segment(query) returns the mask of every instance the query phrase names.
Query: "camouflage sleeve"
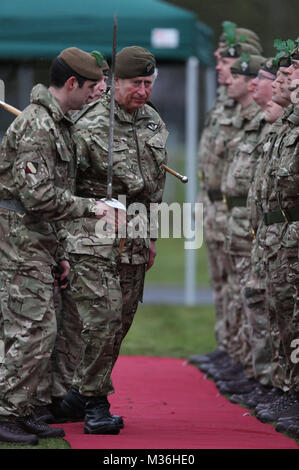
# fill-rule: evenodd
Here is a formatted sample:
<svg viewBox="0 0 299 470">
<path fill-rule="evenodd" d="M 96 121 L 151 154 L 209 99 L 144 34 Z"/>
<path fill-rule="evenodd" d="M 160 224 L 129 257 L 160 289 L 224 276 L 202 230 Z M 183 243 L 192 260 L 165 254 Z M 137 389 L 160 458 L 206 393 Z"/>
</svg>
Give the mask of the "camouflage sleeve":
<svg viewBox="0 0 299 470">
<path fill-rule="evenodd" d="M 23 137 L 19 143 L 15 160 L 13 164 L 12 172 L 17 196 L 21 201 L 29 213 L 35 217 L 44 220 L 56 221 L 64 219 L 71 219 L 89 215 L 94 217 L 94 212 L 96 201 L 93 199 L 82 198 L 74 196 L 70 190 L 60 187 L 55 184 L 55 178 L 58 170 L 55 155 L 51 140 L 46 132 L 43 134 L 39 131 L 39 139 L 28 139 Z"/>
</svg>

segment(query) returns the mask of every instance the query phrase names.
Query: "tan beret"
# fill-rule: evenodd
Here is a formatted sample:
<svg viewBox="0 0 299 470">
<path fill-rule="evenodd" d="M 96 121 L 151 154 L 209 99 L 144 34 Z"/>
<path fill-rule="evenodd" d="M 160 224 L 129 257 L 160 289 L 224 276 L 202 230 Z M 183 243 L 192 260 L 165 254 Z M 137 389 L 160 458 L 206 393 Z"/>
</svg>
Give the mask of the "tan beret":
<svg viewBox="0 0 299 470">
<path fill-rule="evenodd" d="M 233 58 L 237 58 L 241 56 L 241 54 L 245 52 L 250 54 L 259 55 L 259 50 L 251 44 L 249 44 L 245 42 L 241 43 L 237 43 L 230 46 L 227 46 L 222 49 L 220 53 L 221 57 Z"/>
<path fill-rule="evenodd" d="M 79 75 L 86 79 L 93 80 L 101 80 L 103 76 L 103 73 L 95 57 L 94 57 L 89 53 L 75 47 L 71 47 L 66 49 L 65 49 L 59 54 L 58 59 L 60 59 L 69 67 L 75 72 Z"/>
<path fill-rule="evenodd" d="M 239 74 L 249 76 L 257 76 L 259 71 L 266 62 L 266 58 L 262 56 L 258 55 L 252 55 L 244 53 L 234 62 L 230 68 L 232 74 Z"/>
<path fill-rule="evenodd" d="M 115 76 L 121 78 L 132 78 L 140 76 L 149 76 L 153 74 L 155 70 L 156 63 L 155 58 L 149 51 L 141 47 L 137 46 L 131 46 L 124 48 L 116 54 L 115 65 Z"/>
</svg>

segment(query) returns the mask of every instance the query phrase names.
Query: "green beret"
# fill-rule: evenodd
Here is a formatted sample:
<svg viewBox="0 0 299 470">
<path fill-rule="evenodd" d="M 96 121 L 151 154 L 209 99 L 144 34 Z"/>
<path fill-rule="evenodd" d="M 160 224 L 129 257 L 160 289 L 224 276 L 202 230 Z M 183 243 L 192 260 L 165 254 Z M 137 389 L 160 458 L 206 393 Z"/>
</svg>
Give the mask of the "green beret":
<svg viewBox="0 0 299 470">
<path fill-rule="evenodd" d="M 242 53 L 247 53 L 257 55 L 259 54 L 259 52 L 253 45 L 245 43 L 237 43 L 230 46 L 226 46 L 226 47 L 222 49 L 220 53 L 221 57 L 232 58 L 238 58 L 240 57 Z"/>
<path fill-rule="evenodd" d="M 257 76 L 259 71 L 264 64 L 266 59 L 259 55 L 252 55 L 244 53 L 233 63 L 230 69 L 232 74 L 239 74 L 249 76 L 253 76 L 253 77 Z"/>
<path fill-rule="evenodd" d="M 115 65 L 115 76 L 121 78 L 132 78 L 140 76 L 149 76 L 154 74 L 156 64 L 155 57 L 147 50 L 141 47 L 137 46 L 131 46 L 122 49 L 121 51 L 116 54 Z"/>
<path fill-rule="evenodd" d="M 71 47 L 63 50 L 58 56 L 58 60 L 62 60 L 62 62 L 72 69 L 75 73 L 86 79 L 91 80 L 101 80 L 103 75 L 102 71 L 97 62 L 96 58 L 90 54 L 82 50 L 75 47 Z"/>
<path fill-rule="evenodd" d="M 261 68 L 261 69 L 274 75 L 276 75 L 278 70 L 278 66 L 276 61 L 275 58 L 269 58 L 267 59 L 266 59 L 264 64 Z"/>
</svg>

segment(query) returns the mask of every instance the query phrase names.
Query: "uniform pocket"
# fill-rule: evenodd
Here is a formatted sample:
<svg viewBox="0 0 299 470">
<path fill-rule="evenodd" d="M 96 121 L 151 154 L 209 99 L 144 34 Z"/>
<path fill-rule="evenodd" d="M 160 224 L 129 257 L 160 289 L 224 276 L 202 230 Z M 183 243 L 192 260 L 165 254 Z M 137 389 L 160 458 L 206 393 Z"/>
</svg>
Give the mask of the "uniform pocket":
<svg viewBox="0 0 299 470">
<path fill-rule="evenodd" d="M 168 136 L 168 132 L 164 127 L 161 131 L 153 136 L 148 140 L 147 139 L 146 145 L 150 148 L 155 161 L 159 169 L 160 169 L 163 163 L 166 163 L 166 143 Z"/>
<path fill-rule="evenodd" d="M 53 300 L 53 291 L 54 283 L 51 271 L 40 271 L 33 269 L 29 270 L 19 271 L 12 277 L 7 287 L 8 291 L 8 307 L 12 314 L 20 315 L 32 321 L 41 321 L 50 307 L 50 304 Z"/>
</svg>

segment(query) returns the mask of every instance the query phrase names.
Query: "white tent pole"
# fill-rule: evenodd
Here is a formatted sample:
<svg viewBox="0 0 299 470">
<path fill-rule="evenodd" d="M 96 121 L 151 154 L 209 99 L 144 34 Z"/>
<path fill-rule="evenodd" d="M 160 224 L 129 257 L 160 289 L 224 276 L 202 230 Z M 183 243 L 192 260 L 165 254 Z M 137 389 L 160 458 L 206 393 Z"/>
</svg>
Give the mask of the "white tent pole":
<svg viewBox="0 0 299 470">
<path fill-rule="evenodd" d="M 23 64 L 25 65 L 19 65 L 18 70 L 18 105 L 19 109 L 23 110 L 29 105 L 30 101 L 30 96 L 34 83 L 34 72 L 33 65 Z"/>
<path fill-rule="evenodd" d="M 205 114 L 210 111 L 210 110 L 214 104 L 216 96 L 217 87 L 216 82 L 216 72 L 214 67 L 207 67 L 205 71 L 205 92 L 206 96 L 205 105 Z"/>
<path fill-rule="evenodd" d="M 186 114 L 185 118 L 186 126 L 186 169 L 185 173 L 190 180 L 186 186 L 186 202 L 193 205 L 196 201 L 197 191 L 197 159 L 198 137 L 198 100 L 199 60 L 195 57 L 190 57 L 186 64 Z M 196 249 L 187 249 L 185 252 L 185 305 L 196 305 Z M 193 210 L 188 212 L 192 220 Z M 186 223 L 193 225 L 191 219 Z"/>
</svg>

